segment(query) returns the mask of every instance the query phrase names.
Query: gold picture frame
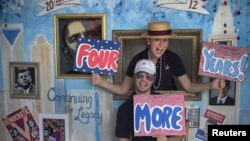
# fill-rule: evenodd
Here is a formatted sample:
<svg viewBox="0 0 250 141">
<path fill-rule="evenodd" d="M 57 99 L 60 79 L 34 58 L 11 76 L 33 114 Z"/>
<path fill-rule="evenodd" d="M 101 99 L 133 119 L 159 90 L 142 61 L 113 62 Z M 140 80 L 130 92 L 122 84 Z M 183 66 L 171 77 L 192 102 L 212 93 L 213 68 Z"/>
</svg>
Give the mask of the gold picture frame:
<svg viewBox="0 0 250 141">
<path fill-rule="evenodd" d="M 76 39 L 80 37 L 83 38 L 89 38 L 102 39 L 102 40 L 106 39 L 106 14 L 101 13 L 97 13 L 95 14 L 58 14 L 54 15 L 54 33 L 55 43 L 54 41 L 55 47 L 55 66 L 56 78 L 86 78 L 90 77 L 90 73 L 86 73 L 76 72 L 72 71 L 73 67 L 74 58 L 75 52 L 77 46 L 76 43 Z"/>
<path fill-rule="evenodd" d="M 39 63 L 37 62 L 9 62 L 10 74 L 10 96 L 11 98 L 28 99 L 39 99 L 40 97 L 40 72 Z"/>
<path fill-rule="evenodd" d="M 177 36 L 173 39 L 170 40 L 170 47 L 169 49 L 177 53 L 182 59 L 189 77 L 193 83 L 200 83 L 200 78 L 198 75 L 198 68 L 201 48 L 202 38 L 202 29 L 174 29 L 173 32 Z M 121 83 L 126 73 L 127 68 L 133 56 L 147 47 L 145 39 L 140 36 L 147 30 L 112 30 L 112 39 L 121 42 L 121 47 L 120 54 L 118 62 L 118 69 L 117 74 L 114 78 L 114 83 Z M 201 93 L 189 93 L 187 92 L 185 96 L 185 101 L 197 100 L 201 100 Z M 132 92 L 131 90 L 128 95 L 124 97 L 115 95 L 114 98 L 117 99 L 127 99 Z M 182 91 L 184 90 L 178 81 L 176 81 L 178 91 Z"/>
</svg>

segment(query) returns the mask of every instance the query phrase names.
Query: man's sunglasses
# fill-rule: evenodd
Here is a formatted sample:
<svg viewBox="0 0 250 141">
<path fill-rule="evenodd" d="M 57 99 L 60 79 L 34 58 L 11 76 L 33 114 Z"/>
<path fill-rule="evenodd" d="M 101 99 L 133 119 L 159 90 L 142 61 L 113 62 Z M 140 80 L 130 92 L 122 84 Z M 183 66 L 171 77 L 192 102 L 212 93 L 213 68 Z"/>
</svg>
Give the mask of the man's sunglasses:
<svg viewBox="0 0 250 141">
<path fill-rule="evenodd" d="M 145 72 L 139 72 L 135 74 L 135 78 L 138 79 L 140 79 L 144 77 L 143 73 Z M 155 76 L 147 73 L 144 74 L 146 74 L 146 78 L 150 81 L 153 81 L 155 78 Z"/>
</svg>

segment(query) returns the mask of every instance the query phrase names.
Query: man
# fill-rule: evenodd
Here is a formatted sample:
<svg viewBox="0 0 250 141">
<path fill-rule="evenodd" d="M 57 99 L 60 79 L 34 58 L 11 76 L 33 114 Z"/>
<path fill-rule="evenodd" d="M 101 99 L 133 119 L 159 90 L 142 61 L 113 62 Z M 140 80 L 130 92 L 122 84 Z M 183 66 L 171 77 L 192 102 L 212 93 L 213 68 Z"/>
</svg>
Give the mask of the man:
<svg viewBox="0 0 250 141">
<path fill-rule="evenodd" d="M 27 68 L 18 68 L 17 70 L 16 77 L 15 92 L 19 94 L 34 94 L 36 92 L 35 87 L 32 81 L 32 76 L 31 71 Z"/>
<path fill-rule="evenodd" d="M 181 137 L 168 137 L 164 136 L 152 137 L 136 137 L 135 138 L 133 128 L 134 130 L 133 119 L 133 95 L 129 99 L 118 108 L 116 126 L 115 136 L 119 138 L 119 141 L 129 141 L 130 138 L 132 138 L 132 141 L 166 141 L 170 139 L 174 139 L 181 140 Z M 154 64 L 151 60 L 145 59 L 141 59 L 143 60 L 138 61 L 135 67 L 134 72 L 134 77 L 135 93 L 133 94 L 139 95 L 149 95 L 152 93 L 151 88 L 155 80 L 156 69 Z"/>
<path fill-rule="evenodd" d="M 212 98 L 211 97 L 210 104 L 213 105 L 234 105 L 235 102 L 233 98 L 229 96 L 229 93 L 228 93 L 231 87 L 230 82 L 231 81 L 226 80 L 225 83 L 225 87 L 223 89 L 219 90 L 219 92 L 218 96 L 216 96 Z"/>
</svg>

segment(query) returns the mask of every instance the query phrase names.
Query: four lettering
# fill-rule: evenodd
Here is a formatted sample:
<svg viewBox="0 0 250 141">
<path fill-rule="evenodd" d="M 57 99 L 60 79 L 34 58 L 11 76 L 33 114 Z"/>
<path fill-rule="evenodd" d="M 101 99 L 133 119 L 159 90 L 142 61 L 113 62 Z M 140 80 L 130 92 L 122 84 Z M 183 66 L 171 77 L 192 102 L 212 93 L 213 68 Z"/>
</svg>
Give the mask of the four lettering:
<svg viewBox="0 0 250 141">
<path fill-rule="evenodd" d="M 117 72 L 117 70 L 118 66 L 117 61 L 119 57 L 119 53 L 117 50 L 113 50 L 103 49 L 98 50 L 94 48 L 91 48 L 91 45 L 86 43 L 83 43 L 79 45 L 76 56 L 76 67 L 78 68 L 82 68 L 85 62 L 89 68 L 98 68 L 101 70 L 111 70 L 115 72 Z"/>
</svg>

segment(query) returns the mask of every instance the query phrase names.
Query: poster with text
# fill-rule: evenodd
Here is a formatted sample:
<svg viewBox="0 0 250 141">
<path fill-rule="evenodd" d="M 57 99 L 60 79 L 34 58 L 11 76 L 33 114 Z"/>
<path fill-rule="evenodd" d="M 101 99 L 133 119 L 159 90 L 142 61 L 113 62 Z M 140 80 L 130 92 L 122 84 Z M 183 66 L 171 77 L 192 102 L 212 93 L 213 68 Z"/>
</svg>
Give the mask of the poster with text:
<svg viewBox="0 0 250 141">
<path fill-rule="evenodd" d="M 202 118 L 201 116 L 200 126 L 196 131 L 194 135 L 194 139 L 200 141 L 207 141 L 208 135 L 208 126 L 211 125 L 220 125 L 224 124 L 224 123 L 226 116 L 222 114 L 221 114 L 218 112 L 210 109 L 206 109 L 204 114 Z"/>
<path fill-rule="evenodd" d="M 203 42 L 201 54 L 200 58 L 199 71 L 199 75 L 228 80 L 240 82 L 244 81 L 246 79 L 246 75 L 248 59 L 249 49 L 247 48 L 240 48 L 235 46 L 225 45 L 207 42 Z"/>
<path fill-rule="evenodd" d="M 172 94 L 146 95 L 134 95 L 133 100 L 134 98 L 134 132 L 135 136 L 146 136 L 167 135 L 185 135 L 186 131 L 185 122 L 185 110 L 184 97 L 184 93 L 170 93 Z"/>
<path fill-rule="evenodd" d="M 1 119 L 3 123 L 8 131 L 13 141 L 39 141 L 39 128 L 37 123 L 34 119 L 33 116 L 27 106 L 24 107 L 2 118 Z"/>
<path fill-rule="evenodd" d="M 77 52 L 76 52 L 74 64 L 73 69 L 74 71 L 83 72 L 94 73 L 110 75 L 115 75 L 117 71 L 118 67 L 118 62 L 120 46 L 120 43 L 116 41 L 101 40 L 86 38 L 79 38 L 78 41 Z"/>
</svg>

